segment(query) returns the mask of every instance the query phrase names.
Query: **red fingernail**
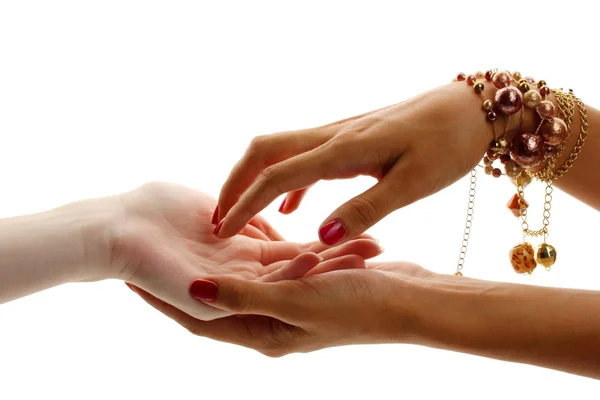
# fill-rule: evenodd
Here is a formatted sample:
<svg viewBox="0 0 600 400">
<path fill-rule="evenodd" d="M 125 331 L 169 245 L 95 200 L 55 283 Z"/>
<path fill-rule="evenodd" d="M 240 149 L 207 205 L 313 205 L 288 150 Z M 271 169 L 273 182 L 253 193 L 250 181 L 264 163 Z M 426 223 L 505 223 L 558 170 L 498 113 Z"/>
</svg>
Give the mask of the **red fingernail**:
<svg viewBox="0 0 600 400">
<path fill-rule="evenodd" d="M 278 211 L 281 213 L 282 213 L 286 203 L 287 198 L 285 198 L 281 204 Z"/>
<path fill-rule="evenodd" d="M 218 286 L 214 282 L 203 280 L 195 280 L 190 287 L 189 291 L 191 296 L 196 299 L 202 301 L 208 302 L 212 302 L 216 300 L 218 290 Z"/>
<path fill-rule="evenodd" d="M 342 222 L 338 220 L 334 220 L 325 225 L 318 231 L 322 241 L 326 244 L 331 246 L 336 244 L 342 240 L 346 235 L 347 231 Z"/>
<path fill-rule="evenodd" d="M 212 218 L 212 224 L 215 225 L 217 224 L 218 220 L 219 209 L 218 206 L 217 206 L 214 211 Z"/>
<path fill-rule="evenodd" d="M 136 287 L 133 285 L 127 282 L 124 283 L 128 286 L 126 287 L 128 287 L 135 293 L 137 294 Z"/>
<path fill-rule="evenodd" d="M 221 220 L 216 226 L 213 231 L 214 236 L 215 235 L 219 235 L 218 234 L 222 226 L 223 222 L 223 220 Z"/>
</svg>

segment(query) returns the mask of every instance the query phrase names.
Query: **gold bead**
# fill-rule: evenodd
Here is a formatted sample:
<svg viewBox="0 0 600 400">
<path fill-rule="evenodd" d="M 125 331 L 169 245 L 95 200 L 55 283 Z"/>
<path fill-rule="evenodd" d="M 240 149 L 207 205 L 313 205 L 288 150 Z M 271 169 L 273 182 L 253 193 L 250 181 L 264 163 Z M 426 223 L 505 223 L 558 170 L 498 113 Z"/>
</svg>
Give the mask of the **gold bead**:
<svg viewBox="0 0 600 400">
<path fill-rule="evenodd" d="M 491 111 L 493 108 L 493 103 L 492 101 L 488 99 L 483 102 L 483 109 L 486 111 Z"/>
<path fill-rule="evenodd" d="M 543 86 L 547 85 L 546 82 L 547 81 L 541 80 L 539 82 L 538 80 L 537 87 L 540 88 Z"/>
<path fill-rule="evenodd" d="M 520 80 L 522 76 L 520 72 L 516 71 L 512 73 L 512 75 L 515 80 L 518 81 Z"/>
<path fill-rule="evenodd" d="M 522 168 L 516 164 L 513 160 L 509 160 L 505 165 L 505 169 L 506 175 L 510 178 L 517 178 L 522 171 Z"/>
<path fill-rule="evenodd" d="M 473 89 L 477 92 L 480 93 L 484 90 L 484 86 L 483 83 L 479 82 L 478 82 L 473 85 Z"/>
<path fill-rule="evenodd" d="M 527 93 L 530 89 L 529 83 L 527 83 L 526 81 L 524 82 L 519 83 L 519 88 L 522 93 Z"/>
<path fill-rule="evenodd" d="M 490 146 L 491 150 L 496 153 L 501 154 L 506 154 L 508 151 L 508 142 L 506 138 L 503 137 L 496 140 L 493 140 Z"/>
<path fill-rule="evenodd" d="M 528 174 L 523 170 L 516 178 L 511 178 L 511 182 L 516 186 L 517 186 L 521 185 L 524 189 L 525 188 L 531 183 L 532 179 L 530 175 Z"/>
<path fill-rule="evenodd" d="M 546 243 L 542 243 L 537 249 L 536 256 L 536 261 L 540 264 L 547 268 L 551 267 L 555 263 L 557 254 L 556 253 L 556 249 L 552 246 Z"/>
<path fill-rule="evenodd" d="M 527 273 L 529 274 L 536 268 L 537 264 L 535 258 L 534 249 L 530 243 L 523 243 L 512 248 L 509 254 L 510 255 L 511 263 L 515 272 L 522 274 L 523 273 Z"/>
<path fill-rule="evenodd" d="M 463 276 L 463 274 L 459 271 L 457 271 L 453 274 L 456 276 Z"/>
<path fill-rule="evenodd" d="M 535 90 L 529 90 L 523 97 L 523 102 L 526 107 L 531 108 L 537 108 L 540 104 L 542 100 L 542 98 L 539 92 Z"/>
</svg>

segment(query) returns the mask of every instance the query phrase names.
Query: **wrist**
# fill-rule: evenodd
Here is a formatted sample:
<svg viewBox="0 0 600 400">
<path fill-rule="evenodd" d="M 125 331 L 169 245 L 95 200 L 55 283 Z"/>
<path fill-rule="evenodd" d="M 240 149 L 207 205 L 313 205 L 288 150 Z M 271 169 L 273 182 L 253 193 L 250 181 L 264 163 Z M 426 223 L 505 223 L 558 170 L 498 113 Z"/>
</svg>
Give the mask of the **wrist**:
<svg viewBox="0 0 600 400">
<path fill-rule="evenodd" d="M 107 200 L 91 200 L 72 204 L 41 213 L 0 220 L 0 303 L 65 283 L 79 281 L 91 281 L 105 278 L 108 264 L 108 231 L 117 209 Z"/>
</svg>

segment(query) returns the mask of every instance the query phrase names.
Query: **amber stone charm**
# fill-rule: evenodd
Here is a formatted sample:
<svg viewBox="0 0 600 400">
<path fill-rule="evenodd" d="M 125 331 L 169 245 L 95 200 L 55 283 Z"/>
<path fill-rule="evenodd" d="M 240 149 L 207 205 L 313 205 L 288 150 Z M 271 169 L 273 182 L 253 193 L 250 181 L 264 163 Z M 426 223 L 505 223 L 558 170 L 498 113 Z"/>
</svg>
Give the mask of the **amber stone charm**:
<svg viewBox="0 0 600 400">
<path fill-rule="evenodd" d="M 514 217 L 520 217 L 521 215 L 521 205 L 519 201 L 520 198 L 518 194 L 514 194 L 511 198 L 507 204 L 507 206 L 511 212 L 516 216 Z M 522 201 L 524 208 L 528 208 L 529 205 L 525 199 L 522 199 Z"/>
<path fill-rule="evenodd" d="M 524 243 L 511 248 L 510 255 L 511 263 L 515 272 L 522 274 L 525 273 L 530 273 L 536 268 L 537 264 L 535 258 L 535 251 L 530 243 Z"/>
<path fill-rule="evenodd" d="M 510 154 L 513 160 L 520 165 L 526 167 L 532 167 L 536 165 L 544 159 L 544 152 L 545 150 L 543 137 L 534 133 L 522 132 L 514 138 L 511 145 Z"/>
<path fill-rule="evenodd" d="M 542 265 L 546 268 L 550 267 L 555 263 L 556 259 L 556 249 L 552 246 L 546 243 L 542 243 L 538 248 L 536 254 L 536 262 L 541 265 Z"/>
<path fill-rule="evenodd" d="M 523 102 L 523 96 L 521 92 L 516 88 L 512 86 L 509 86 L 498 90 L 495 95 L 495 100 L 496 108 L 504 114 L 509 115 L 515 114 L 517 112 L 521 109 Z"/>
</svg>

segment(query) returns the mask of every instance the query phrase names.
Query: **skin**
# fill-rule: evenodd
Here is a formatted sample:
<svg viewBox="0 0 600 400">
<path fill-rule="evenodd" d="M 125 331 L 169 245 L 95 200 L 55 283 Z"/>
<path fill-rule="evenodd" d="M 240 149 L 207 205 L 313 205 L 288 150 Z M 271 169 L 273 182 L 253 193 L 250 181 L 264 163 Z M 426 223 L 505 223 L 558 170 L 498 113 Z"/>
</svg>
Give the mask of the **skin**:
<svg viewBox="0 0 600 400">
<path fill-rule="evenodd" d="M 146 301 L 196 334 L 253 348 L 271 356 L 311 351 L 326 347 L 362 343 L 410 343 L 545 367 L 600 379 L 600 292 L 540 287 L 481 281 L 459 276 L 435 274 L 411 263 L 370 263 L 365 270 L 335 271 L 316 276 L 272 283 L 246 281 L 229 277 L 211 279 L 219 288 L 212 305 L 239 314 L 250 314 L 243 318 L 227 318 L 210 322 L 199 321 L 140 289 L 135 289 Z M 463 83 L 454 83 L 396 105 L 321 127 L 295 132 L 281 133 L 256 139 L 231 173 L 220 194 L 218 218 L 223 221 L 218 236 L 224 238 L 234 234 L 256 213 L 281 194 L 288 193 L 282 211 L 287 214 L 295 209 L 311 184 L 321 179 L 349 178 L 358 175 L 368 175 L 379 179 L 376 185 L 334 211 L 326 221 L 341 220 L 349 233 L 337 244 L 347 242 L 391 212 L 438 191 L 460 178 L 479 162 L 489 144 L 491 128 L 481 113 L 481 100 Z M 588 106 L 589 134 L 584 148 L 573 167 L 555 185 L 596 209 L 600 209 L 600 112 Z M 564 156 L 556 163 L 562 165 L 577 141 L 580 123 L 577 110 Z M 524 117 L 523 129 L 534 130 L 537 125 L 536 115 L 529 111 Z M 499 125 L 499 132 L 506 130 L 509 139 L 519 130 L 515 117 L 507 126 Z"/>
<path fill-rule="evenodd" d="M 244 155 L 232 170 L 220 193 L 218 208 L 218 218 L 222 223 L 217 235 L 224 239 L 237 233 L 260 211 L 282 194 L 288 194 L 280 210 L 286 214 L 295 211 L 310 186 L 320 180 L 351 178 L 360 175 L 372 176 L 378 181 L 374 186 L 350 200 L 331 213 L 320 226 L 339 219 L 347 231 L 346 237 L 334 244 L 341 244 L 359 235 L 393 211 L 439 191 L 465 176 L 481 159 L 493 138 L 491 126 L 481 108 L 481 100 L 464 81 L 443 86 L 402 103 L 320 127 L 298 131 L 278 133 L 255 138 Z M 600 193 L 598 159 L 600 152 L 600 138 L 598 127 L 599 112 L 588 106 L 589 135 L 584 149 L 569 173 L 556 182 L 556 186 L 600 210 Z M 577 139 L 579 131 L 578 109 L 565 152 L 556 164 L 561 166 L 568 156 Z M 510 140 L 519 130 L 519 118 L 513 117 L 507 127 L 502 120 L 498 121 L 498 134 L 505 132 Z M 535 131 L 539 120 L 530 109 L 524 116 L 523 130 Z M 493 99 L 493 89 L 488 84 L 487 97 Z"/>
<path fill-rule="evenodd" d="M 200 306 L 186 290 L 194 280 L 217 273 L 233 275 L 251 280 L 271 281 L 296 278 L 329 271 L 338 268 L 365 268 L 364 259 L 378 255 L 382 251 L 373 239 L 359 239 L 337 249 L 329 249 L 318 242 L 303 244 L 281 241 L 281 236 L 261 217 L 254 218 L 238 235 L 227 240 L 219 240 L 213 235 L 212 214 L 216 201 L 206 194 L 178 185 L 162 183 L 150 183 L 130 192 L 106 198 L 81 201 L 39 214 L 0 220 L 0 304 L 62 283 L 108 279 L 120 279 L 140 287 L 198 318 L 206 320 L 227 316 L 232 314 L 209 305 Z"/>
</svg>

